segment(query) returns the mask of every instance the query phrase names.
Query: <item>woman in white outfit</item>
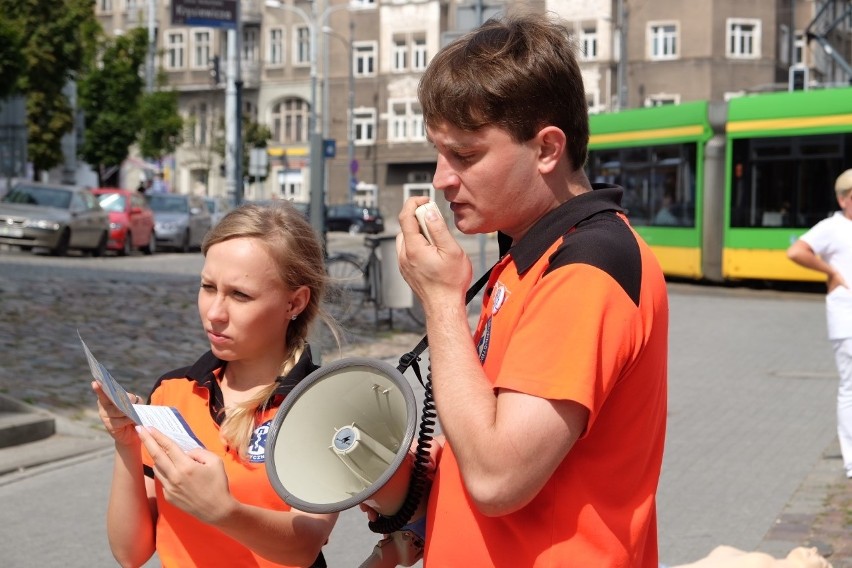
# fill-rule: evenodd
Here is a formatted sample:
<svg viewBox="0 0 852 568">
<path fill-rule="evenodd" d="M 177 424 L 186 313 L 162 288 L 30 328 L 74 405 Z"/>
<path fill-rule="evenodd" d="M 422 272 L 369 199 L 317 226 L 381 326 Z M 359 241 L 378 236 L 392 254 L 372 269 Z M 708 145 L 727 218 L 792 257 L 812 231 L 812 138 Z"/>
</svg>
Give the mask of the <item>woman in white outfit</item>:
<svg viewBox="0 0 852 568">
<path fill-rule="evenodd" d="M 837 200 L 841 210 L 818 223 L 799 238 L 787 251 L 788 257 L 802 266 L 825 273 L 828 277 L 826 302 L 828 337 L 833 346 L 837 367 L 840 377 L 837 402 L 838 434 L 847 478 L 852 478 L 852 288 L 852 199 L 852 169 L 847 169 L 836 180 L 835 189 Z"/>
</svg>

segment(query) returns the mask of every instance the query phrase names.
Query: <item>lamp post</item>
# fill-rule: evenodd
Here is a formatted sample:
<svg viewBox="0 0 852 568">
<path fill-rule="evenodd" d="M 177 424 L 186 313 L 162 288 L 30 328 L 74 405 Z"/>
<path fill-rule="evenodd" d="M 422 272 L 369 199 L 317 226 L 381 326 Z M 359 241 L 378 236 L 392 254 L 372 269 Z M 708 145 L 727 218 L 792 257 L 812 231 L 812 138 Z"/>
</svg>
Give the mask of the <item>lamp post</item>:
<svg viewBox="0 0 852 568">
<path fill-rule="evenodd" d="M 354 83 L 354 70 L 352 42 L 354 35 L 354 23 L 350 17 L 349 26 L 349 35 L 348 39 L 337 33 L 330 27 L 324 26 L 322 30 L 325 35 L 334 37 L 342 42 L 347 49 L 348 61 L 348 104 L 347 127 L 347 156 L 348 190 L 349 201 L 354 202 L 355 184 L 355 173 L 354 166 L 355 162 L 354 149 L 354 98 L 355 94 Z M 329 109 L 329 88 L 328 71 L 326 71 L 324 100 L 324 129 L 327 134 L 330 115 Z M 326 70 L 328 69 L 328 49 L 326 49 Z"/>
<path fill-rule="evenodd" d="M 310 89 L 310 102 L 309 123 L 310 187 L 309 218 L 312 226 L 322 237 L 324 245 L 325 237 L 325 227 L 324 162 L 322 133 L 317 130 L 317 48 L 318 30 L 333 11 L 350 8 L 349 4 L 327 6 L 322 13 L 317 14 L 317 0 L 312 1 L 310 14 L 296 6 L 284 3 L 279 0 L 265 0 L 265 6 L 272 8 L 278 8 L 293 12 L 300 16 L 307 26 L 309 31 Z"/>
</svg>

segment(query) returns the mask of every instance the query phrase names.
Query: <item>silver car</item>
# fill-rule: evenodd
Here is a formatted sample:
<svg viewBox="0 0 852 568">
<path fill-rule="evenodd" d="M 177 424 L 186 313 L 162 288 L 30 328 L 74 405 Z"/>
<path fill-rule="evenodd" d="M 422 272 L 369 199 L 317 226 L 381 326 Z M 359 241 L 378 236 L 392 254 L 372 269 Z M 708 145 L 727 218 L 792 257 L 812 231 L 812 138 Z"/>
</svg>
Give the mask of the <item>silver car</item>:
<svg viewBox="0 0 852 568">
<path fill-rule="evenodd" d="M 98 200 L 90 190 L 82 187 L 31 182 L 19 182 L 0 200 L 0 243 L 19 247 L 23 249 L 47 248 L 52 255 L 65 255 L 69 249 L 88 251 L 94 256 L 102 256 L 106 249 L 110 229 L 108 213 L 100 207 Z"/>
<path fill-rule="evenodd" d="M 215 226 L 233 207 L 230 200 L 224 197 L 207 197 L 204 198 L 212 218 L 212 225 Z"/>
<path fill-rule="evenodd" d="M 195 195 L 160 193 L 154 193 L 147 196 L 148 202 L 154 213 L 156 241 L 158 247 L 175 249 L 184 252 L 200 249 L 204 237 L 212 225 L 212 219 L 206 204 L 202 197 Z"/>
</svg>

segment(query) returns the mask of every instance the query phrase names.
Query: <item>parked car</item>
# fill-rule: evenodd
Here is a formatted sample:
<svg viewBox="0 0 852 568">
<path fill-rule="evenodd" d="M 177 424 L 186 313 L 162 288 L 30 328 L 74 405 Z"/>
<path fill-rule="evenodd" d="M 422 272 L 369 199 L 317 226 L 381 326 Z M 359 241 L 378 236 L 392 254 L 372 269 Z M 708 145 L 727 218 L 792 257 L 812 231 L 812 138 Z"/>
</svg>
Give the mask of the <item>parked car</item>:
<svg viewBox="0 0 852 568">
<path fill-rule="evenodd" d="M 145 254 L 149 255 L 155 252 L 156 246 L 154 214 L 142 193 L 118 188 L 97 188 L 92 191 L 97 197 L 102 208 L 108 212 L 110 221 L 110 231 L 107 249 L 117 251 L 120 256 L 126 256 L 134 250 L 140 250 Z"/>
<path fill-rule="evenodd" d="M 212 219 L 203 197 L 195 195 L 160 193 L 147 195 L 148 203 L 154 213 L 156 241 L 158 247 L 174 249 L 184 252 L 199 249 L 204 237 L 212 226 Z"/>
<path fill-rule="evenodd" d="M 212 225 L 215 226 L 233 207 L 232 203 L 228 198 L 222 197 L 205 197 L 204 199 L 211 216 Z"/>
<path fill-rule="evenodd" d="M 19 182 L 0 200 L 0 243 L 17 246 L 25 250 L 37 248 L 47 248 L 51 254 L 60 256 L 66 254 L 69 249 L 85 250 L 95 256 L 102 256 L 106 249 L 110 227 L 108 213 L 101 208 L 95 195 L 88 189 L 76 186 L 30 182 Z"/>
<path fill-rule="evenodd" d="M 378 208 L 361 206 L 353 203 L 338 205 L 332 205 L 327 208 L 326 219 L 326 230 L 331 231 L 347 231 L 352 234 L 363 233 L 380 233 L 384 231 L 384 222 L 382 214 Z"/>
</svg>

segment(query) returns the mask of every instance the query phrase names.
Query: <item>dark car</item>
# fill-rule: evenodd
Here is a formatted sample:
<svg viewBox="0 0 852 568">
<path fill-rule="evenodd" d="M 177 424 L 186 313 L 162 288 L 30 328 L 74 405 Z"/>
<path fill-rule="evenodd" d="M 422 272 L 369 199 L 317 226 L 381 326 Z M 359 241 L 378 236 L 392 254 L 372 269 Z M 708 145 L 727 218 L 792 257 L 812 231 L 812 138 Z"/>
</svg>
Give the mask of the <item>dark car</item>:
<svg viewBox="0 0 852 568">
<path fill-rule="evenodd" d="M 140 250 L 145 254 L 151 255 L 156 250 L 155 226 L 154 215 L 143 195 L 140 192 L 117 188 L 97 188 L 92 191 L 98 198 L 102 208 L 108 212 L 110 219 L 110 236 L 107 249 L 115 251 L 122 256 L 130 254 L 132 250 Z"/>
<path fill-rule="evenodd" d="M 94 256 L 102 256 L 106 250 L 110 228 L 109 214 L 102 209 L 95 195 L 88 189 L 76 186 L 30 182 L 21 182 L 13 187 L 0 201 L 0 243 L 19 247 L 25 250 L 37 248 L 47 248 L 51 254 L 61 256 L 66 254 L 70 248 L 89 252 Z"/>
<path fill-rule="evenodd" d="M 379 209 L 375 207 L 367 207 L 351 203 L 350 204 L 332 205 L 327 208 L 326 227 L 328 231 L 347 231 L 351 234 L 364 233 L 376 234 L 384 231 L 384 221 Z"/>
</svg>

